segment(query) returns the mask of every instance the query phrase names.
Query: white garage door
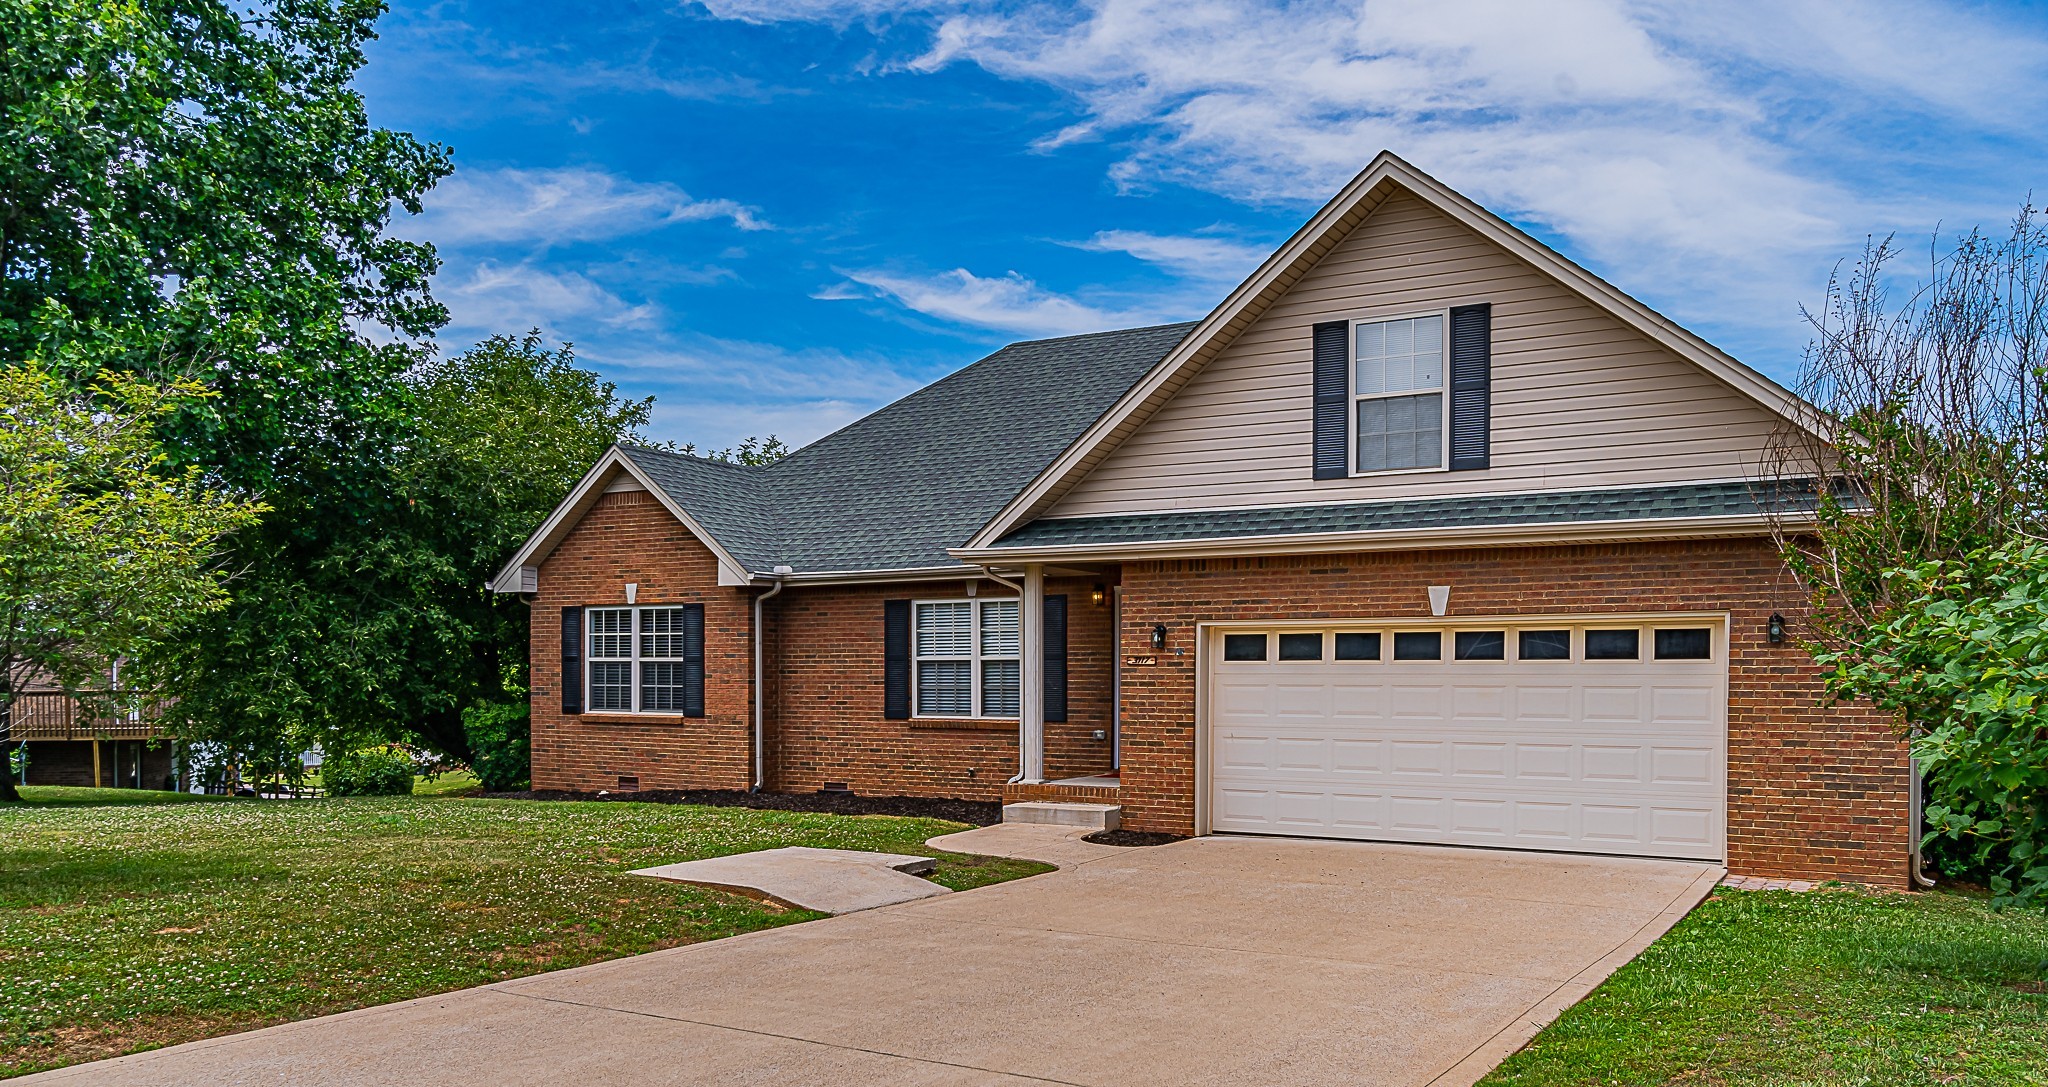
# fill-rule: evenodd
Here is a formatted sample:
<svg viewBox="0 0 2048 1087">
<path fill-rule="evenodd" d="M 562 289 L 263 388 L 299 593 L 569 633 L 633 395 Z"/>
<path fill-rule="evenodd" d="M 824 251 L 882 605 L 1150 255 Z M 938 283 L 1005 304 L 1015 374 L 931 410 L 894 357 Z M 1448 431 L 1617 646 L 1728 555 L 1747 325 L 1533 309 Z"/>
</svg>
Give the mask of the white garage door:
<svg viewBox="0 0 2048 1087">
<path fill-rule="evenodd" d="M 1702 859 L 1723 858 L 1725 834 L 1726 643 L 1722 619 L 1652 618 L 1594 624 L 1504 621 L 1424 627 L 1366 622 L 1274 630 L 1211 630 L 1208 635 L 1208 819 L 1212 831 L 1479 845 Z"/>
</svg>

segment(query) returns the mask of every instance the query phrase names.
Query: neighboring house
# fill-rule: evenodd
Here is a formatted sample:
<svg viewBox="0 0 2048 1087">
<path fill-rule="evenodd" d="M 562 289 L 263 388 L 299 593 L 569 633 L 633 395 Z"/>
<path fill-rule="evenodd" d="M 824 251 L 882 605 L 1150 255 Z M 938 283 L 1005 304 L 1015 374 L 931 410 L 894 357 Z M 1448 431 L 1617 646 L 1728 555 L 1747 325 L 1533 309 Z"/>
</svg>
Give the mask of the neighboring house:
<svg viewBox="0 0 2048 1087">
<path fill-rule="evenodd" d="M 33 675 L 13 697 L 10 737 L 22 744 L 25 760 L 22 784 L 165 789 L 176 788 L 172 751 L 152 710 L 139 710 L 107 716 L 96 706 L 72 698 L 45 677 Z"/>
<path fill-rule="evenodd" d="M 1798 623 L 1805 596 L 1777 557 L 1768 520 L 1811 509 L 1810 497 L 1763 480 L 1771 439 L 1814 418 L 1797 398 L 1399 159 L 1383 154 L 1202 321 L 1015 344 L 766 467 L 743 467 L 627 445 L 610 450 L 492 584 L 532 601 L 533 783 L 538 789 L 623 790 L 710 788 L 1108 801 L 1139 831 L 1300 835 L 1708 859 L 1747 873 L 1897 883 L 1907 874 L 1911 798 L 1906 750 L 1886 719 L 1824 703 L 1816 669 L 1774 615 Z"/>
</svg>

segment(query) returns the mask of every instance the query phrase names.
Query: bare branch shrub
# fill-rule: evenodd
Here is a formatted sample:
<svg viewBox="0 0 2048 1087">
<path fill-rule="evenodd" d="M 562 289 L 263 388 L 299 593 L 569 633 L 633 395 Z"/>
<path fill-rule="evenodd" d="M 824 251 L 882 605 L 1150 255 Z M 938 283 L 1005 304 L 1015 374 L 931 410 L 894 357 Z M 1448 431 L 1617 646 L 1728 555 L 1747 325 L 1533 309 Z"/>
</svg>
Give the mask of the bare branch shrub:
<svg viewBox="0 0 2048 1087">
<path fill-rule="evenodd" d="M 2001 239 L 1974 230 L 1944 247 L 1938 234 L 1930 244 L 1928 274 L 1895 303 L 1891 267 L 1900 256 L 1892 238 L 1870 242 L 1850 272 L 1833 276 L 1819 310 L 1801 310 L 1816 334 L 1806 352 L 1798 391 L 1822 413 L 1815 429 L 1785 428 L 1774 441 L 1766 474 L 1780 486 L 1812 490 L 1821 503 L 1817 522 L 1786 518 L 1778 525 L 1779 543 L 1814 596 L 1815 642 L 1835 645 L 1891 615 L 1896 604 L 1884 571 L 1932 560 L 1954 560 L 1990 546 L 2043 536 L 2041 454 L 2048 439 L 2048 226 L 2029 200 Z"/>
</svg>

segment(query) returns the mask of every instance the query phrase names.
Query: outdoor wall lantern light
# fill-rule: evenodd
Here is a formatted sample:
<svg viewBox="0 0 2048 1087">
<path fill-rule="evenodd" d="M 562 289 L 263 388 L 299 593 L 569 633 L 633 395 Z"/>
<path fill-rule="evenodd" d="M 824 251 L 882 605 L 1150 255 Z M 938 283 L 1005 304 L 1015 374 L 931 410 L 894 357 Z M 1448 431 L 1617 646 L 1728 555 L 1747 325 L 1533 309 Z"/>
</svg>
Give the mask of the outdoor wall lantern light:
<svg viewBox="0 0 2048 1087">
<path fill-rule="evenodd" d="M 1786 640 L 1786 621 L 1782 614 L 1774 612 L 1769 618 L 1767 626 L 1767 640 L 1773 644 L 1783 644 Z"/>
<path fill-rule="evenodd" d="M 1093 605 L 1099 607 L 1103 605 L 1106 597 L 1106 591 L 1104 585 L 1098 583 L 1092 586 L 1090 597 Z"/>
<path fill-rule="evenodd" d="M 1154 650 L 1159 651 L 1164 649 L 1166 643 L 1167 629 L 1163 624 L 1157 624 L 1152 628 L 1151 637 L 1151 643 Z"/>
</svg>

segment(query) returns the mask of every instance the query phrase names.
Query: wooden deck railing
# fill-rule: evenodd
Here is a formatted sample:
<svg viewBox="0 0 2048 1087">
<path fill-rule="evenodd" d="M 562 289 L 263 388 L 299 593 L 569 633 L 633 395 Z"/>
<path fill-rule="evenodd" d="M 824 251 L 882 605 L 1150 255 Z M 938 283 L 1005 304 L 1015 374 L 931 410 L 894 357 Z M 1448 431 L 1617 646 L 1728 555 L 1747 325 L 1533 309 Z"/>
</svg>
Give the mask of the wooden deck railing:
<svg viewBox="0 0 2048 1087">
<path fill-rule="evenodd" d="M 159 723 L 160 707 L 153 703 L 144 705 L 139 715 L 95 716 L 77 701 L 64 694 L 52 692 L 30 692 L 13 695 L 11 738 L 16 741 L 51 740 L 132 740 L 157 738 L 162 735 Z"/>
</svg>

